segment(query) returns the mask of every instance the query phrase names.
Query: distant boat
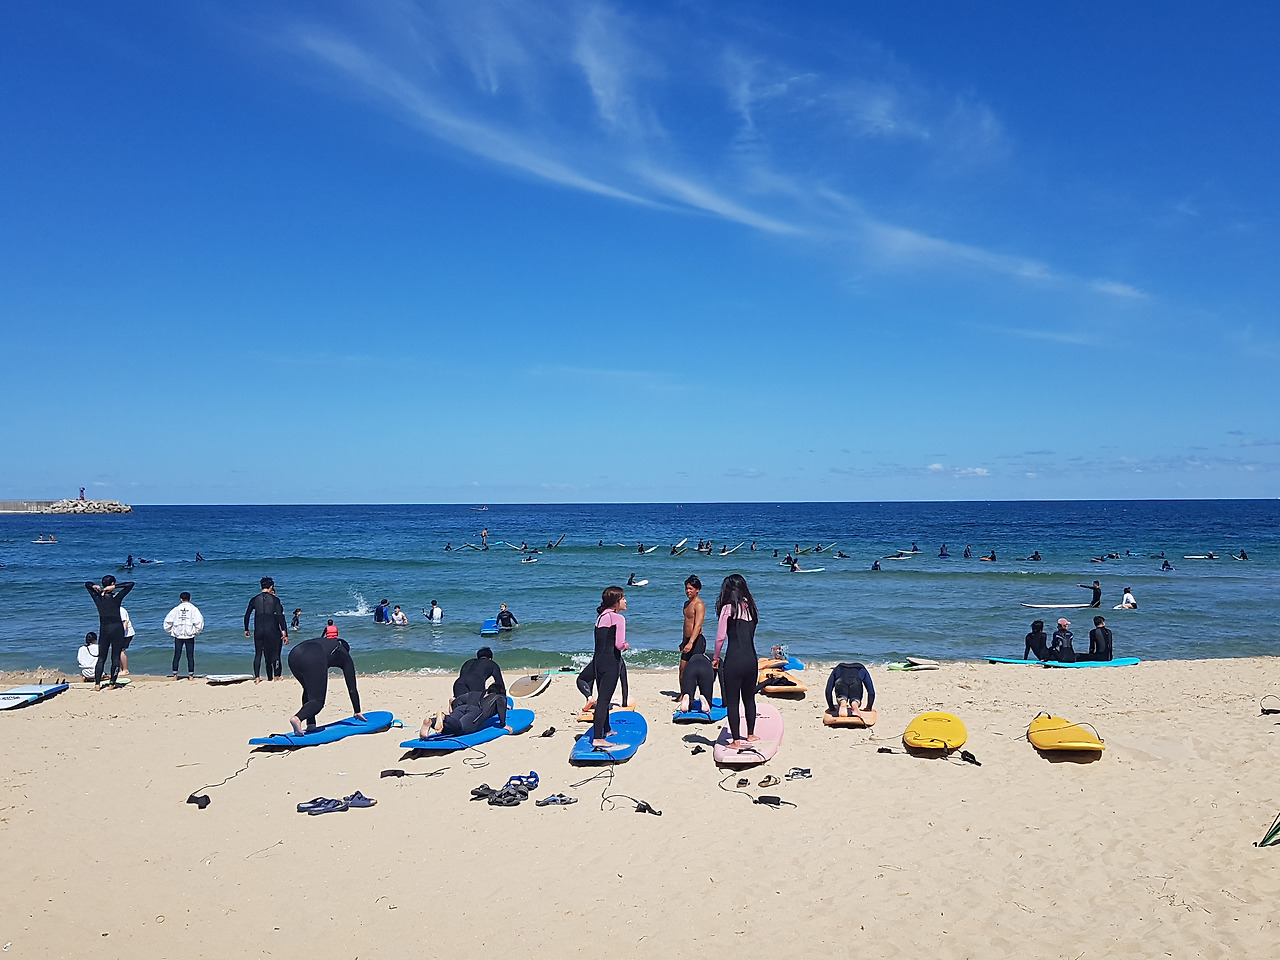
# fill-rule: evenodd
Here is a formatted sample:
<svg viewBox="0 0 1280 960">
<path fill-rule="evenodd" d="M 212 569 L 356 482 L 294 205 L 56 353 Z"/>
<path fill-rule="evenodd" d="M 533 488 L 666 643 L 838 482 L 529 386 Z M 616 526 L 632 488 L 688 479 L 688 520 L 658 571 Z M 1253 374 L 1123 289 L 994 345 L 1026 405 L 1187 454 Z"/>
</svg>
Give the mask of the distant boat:
<svg viewBox="0 0 1280 960">
<path fill-rule="evenodd" d="M 486 511 L 490 508 L 486 505 L 482 506 L 472 507 L 471 510 L 476 511 Z"/>
</svg>

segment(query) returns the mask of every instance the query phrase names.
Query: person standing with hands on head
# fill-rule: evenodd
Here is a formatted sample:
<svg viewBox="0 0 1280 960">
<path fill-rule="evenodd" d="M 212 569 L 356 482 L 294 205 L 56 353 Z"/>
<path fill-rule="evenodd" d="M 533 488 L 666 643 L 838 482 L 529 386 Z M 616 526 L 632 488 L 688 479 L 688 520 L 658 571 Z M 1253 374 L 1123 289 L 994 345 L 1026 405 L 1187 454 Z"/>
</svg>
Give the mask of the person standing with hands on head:
<svg viewBox="0 0 1280 960">
<path fill-rule="evenodd" d="M 1098 580 L 1094 580 L 1092 586 L 1081 583 L 1077 583 L 1077 587 L 1085 589 L 1089 589 L 1093 592 L 1090 607 L 1101 607 L 1102 589 Z"/>
<path fill-rule="evenodd" d="M 163 624 L 163 629 L 174 638 L 174 652 L 172 664 L 172 675 L 174 680 L 179 679 L 179 670 L 180 654 L 185 646 L 189 679 L 194 679 L 194 646 L 195 638 L 204 628 L 204 620 L 198 608 L 192 604 L 190 593 L 185 591 L 180 594 L 180 603 L 167 614 Z"/>
<path fill-rule="evenodd" d="M 608 741 L 610 704 L 620 677 L 623 651 L 629 649 L 626 639 L 626 621 L 622 614 L 627 605 L 624 589 L 617 586 L 611 586 L 602 591 L 602 600 L 597 610 L 597 619 L 594 630 L 594 650 L 592 664 L 597 693 L 593 719 L 593 747 L 606 750 L 612 749 L 616 746 Z"/>
<path fill-rule="evenodd" d="M 261 592 L 250 600 L 243 620 L 245 636 L 250 637 L 250 617 L 254 621 L 252 634 L 255 646 L 254 673 L 255 684 L 261 682 L 260 672 L 262 661 L 266 657 L 267 680 L 282 680 L 281 646 L 289 643 L 288 630 L 283 607 L 275 592 L 274 580 L 269 576 L 260 579 Z"/>
<path fill-rule="evenodd" d="M 109 656 L 111 663 L 110 681 L 113 687 L 117 686 L 122 648 L 125 638 L 123 622 L 120 611 L 123 599 L 135 586 L 134 582 L 117 583 L 113 575 L 104 575 L 101 580 L 101 585 L 86 581 L 85 587 L 94 601 L 100 618 L 99 635 L 99 653 L 94 673 L 95 690 L 100 690 L 105 666 Z"/>
<path fill-rule="evenodd" d="M 756 717 L 755 695 L 758 677 L 758 659 L 754 645 L 754 636 L 758 622 L 757 607 L 744 578 L 736 573 L 724 579 L 716 605 L 718 622 L 712 667 L 719 670 L 723 701 L 726 708 L 733 749 L 744 749 L 748 743 L 760 739 L 754 732 Z M 721 650 L 727 641 L 727 650 L 721 664 Z M 745 737 L 740 719 L 745 714 Z"/>
</svg>

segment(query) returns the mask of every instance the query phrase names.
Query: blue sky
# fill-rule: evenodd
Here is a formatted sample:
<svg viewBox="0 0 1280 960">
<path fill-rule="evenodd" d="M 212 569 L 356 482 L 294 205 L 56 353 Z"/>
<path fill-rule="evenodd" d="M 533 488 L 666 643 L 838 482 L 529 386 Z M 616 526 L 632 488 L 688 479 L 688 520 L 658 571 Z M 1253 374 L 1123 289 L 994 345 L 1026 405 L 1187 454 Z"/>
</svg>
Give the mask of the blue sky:
<svg viewBox="0 0 1280 960">
<path fill-rule="evenodd" d="M 0 316 L 4 324 L 1 496 L 99 495 L 138 503 L 831 500 L 1275 496 L 1280 475 L 1280 242 L 1280 70 L 1280 16 L 1272 5 L 1129 4 L 477 3 L 8 4 L 0 31 Z"/>
</svg>

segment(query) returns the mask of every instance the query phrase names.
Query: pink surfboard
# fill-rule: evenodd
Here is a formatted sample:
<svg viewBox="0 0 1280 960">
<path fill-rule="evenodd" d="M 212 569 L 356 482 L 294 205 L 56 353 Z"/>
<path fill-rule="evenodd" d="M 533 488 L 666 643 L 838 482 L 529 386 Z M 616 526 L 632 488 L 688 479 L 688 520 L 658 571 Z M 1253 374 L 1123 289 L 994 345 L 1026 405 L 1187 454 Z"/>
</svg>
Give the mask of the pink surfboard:
<svg viewBox="0 0 1280 960">
<path fill-rule="evenodd" d="M 745 766 L 763 763 L 771 759 L 777 752 L 784 735 L 784 721 L 777 707 L 758 699 L 755 733 L 760 739 L 751 743 L 744 749 L 738 750 L 730 747 L 732 736 L 726 719 L 713 750 L 713 757 L 716 765 Z M 745 735 L 745 719 L 740 719 L 742 730 Z"/>
</svg>

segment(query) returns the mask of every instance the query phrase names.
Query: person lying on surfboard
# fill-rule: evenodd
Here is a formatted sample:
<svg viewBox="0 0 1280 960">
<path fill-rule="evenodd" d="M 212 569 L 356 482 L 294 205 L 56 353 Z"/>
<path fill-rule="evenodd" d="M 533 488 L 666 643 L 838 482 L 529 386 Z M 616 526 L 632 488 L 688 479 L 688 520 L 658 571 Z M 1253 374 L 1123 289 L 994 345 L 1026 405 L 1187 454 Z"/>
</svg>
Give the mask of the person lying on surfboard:
<svg viewBox="0 0 1280 960">
<path fill-rule="evenodd" d="M 512 734 L 512 729 L 506 722 L 506 692 L 498 693 L 495 687 L 490 687 L 488 692 L 467 692 L 450 700 L 450 711 L 440 711 L 424 719 L 418 737 L 423 740 L 431 736 L 440 735 L 458 737 L 474 733 L 488 726 L 489 720 L 496 716 L 505 731 Z"/>
</svg>

